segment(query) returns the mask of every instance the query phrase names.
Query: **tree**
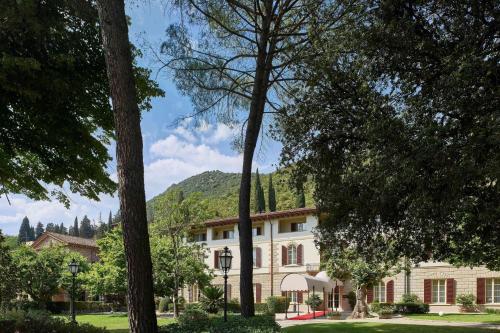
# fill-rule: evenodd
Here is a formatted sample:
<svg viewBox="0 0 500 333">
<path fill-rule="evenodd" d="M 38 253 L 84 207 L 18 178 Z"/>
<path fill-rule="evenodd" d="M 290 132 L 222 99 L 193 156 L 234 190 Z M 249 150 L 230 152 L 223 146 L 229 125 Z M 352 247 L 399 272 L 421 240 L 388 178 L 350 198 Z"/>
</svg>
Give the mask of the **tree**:
<svg viewBox="0 0 500 333">
<path fill-rule="evenodd" d="M 38 222 L 36 227 L 35 234 L 35 238 L 37 239 L 43 234 L 45 230 L 44 229 L 44 225 L 40 222 Z"/>
<path fill-rule="evenodd" d="M 5 243 L 5 239 L 0 229 L 0 276 L 5 277 L 0 280 L 0 311 L 2 312 L 6 311 L 9 307 L 9 302 L 16 297 L 16 295 L 18 288 L 18 271 L 13 262 L 9 247 Z"/>
<path fill-rule="evenodd" d="M 69 292 L 72 290 L 72 274 L 68 269 L 68 265 L 74 260 L 78 263 L 79 267 L 78 270 L 78 274 L 75 280 L 75 293 L 77 298 L 80 298 L 81 295 L 84 295 L 85 289 L 86 274 L 90 271 L 90 264 L 87 258 L 86 258 L 77 252 L 71 251 L 67 251 L 64 256 L 61 274 L 59 278 L 59 287 Z"/>
<path fill-rule="evenodd" d="M 268 201 L 269 211 L 272 212 L 276 211 L 276 193 L 274 187 L 272 178 L 272 174 L 270 174 L 269 177 L 268 196 Z"/>
<path fill-rule="evenodd" d="M 173 70 L 179 89 L 192 97 L 196 116 L 207 116 L 209 112 L 218 111 L 219 120 L 231 122 L 241 118 L 237 111 L 249 112 L 244 118 L 243 153 L 243 163 L 239 194 L 239 229 L 241 262 L 240 279 L 240 295 L 242 315 L 246 317 L 254 316 L 252 240 L 252 226 L 250 214 L 251 181 L 253 157 L 261 129 L 265 113 L 278 109 L 279 101 L 293 97 L 288 88 L 288 83 L 298 78 L 290 75 L 291 69 L 305 54 L 310 45 L 310 27 L 318 34 L 335 29 L 339 18 L 348 13 L 350 4 L 319 0 L 279 1 L 275 0 L 250 1 L 232 0 L 228 1 L 185 0 L 174 1 L 196 27 L 173 25 L 167 29 L 168 39 L 162 46 L 161 51 L 168 59 L 160 59 L 164 66 Z M 197 35 L 189 37 L 189 31 Z"/>
<path fill-rule="evenodd" d="M 65 235 L 69 234 L 68 233 L 68 230 L 67 229 L 64 225 L 64 223 L 61 223 L 59 227 L 59 233 Z"/>
<path fill-rule="evenodd" d="M 19 244 L 34 240 L 32 236 L 32 232 L 30 224 L 28 217 L 25 216 L 22 221 L 19 232 L 18 237 L 18 244 Z"/>
<path fill-rule="evenodd" d="M 147 332 L 157 332 L 154 296 L 151 255 L 150 249 L 146 209 L 144 183 L 143 148 L 140 124 L 139 96 L 133 72 L 133 60 L 128 35 L 128 29 L 123 0 L 98 0 L 97 3 L 108 76 L 114 113 L 116 132 L 116 148 L 118 183 L 118 190 L 128 275 L 128 308 L 130 329 L 132 333 Z"/>
<path fill-rule="evenodd" d="M 298 187 L 296 194 L 296 208 L 303 208 L 306 206 L 305 199 L 305 195 L 304 191 L 303 184 L 300 184 Z"/>
<path fill-rule="evenodd" d="M 500 71 L 500 55 L 495 48 L 495 37 L 491 33 L 498 24 L 494 1 L 487 1 L 478 6 L 474 0 L 462 3 L 431 1 L 416 4 L 406 0 L 401 3 L 375 1 L 372 5 L 365 4 L 366 11 L 360 20 L 351 22 L 341 35 L 329 36 L 316 45 L 321 49 L 329 49 L 328 53 L 318 51 L 323 57 L 301 65 L 301 73 L 308 84 L 297 88 L 296 101 L 289 107 L 287 116 L 279 119 L 284 146 L 283 157 L 286 165 L 293 165 L 298 174 L 312 176 L 315 188 L 315 198 L 321 210 L 337 220 L 322 231 L 332 234 L 347 233 L 351 239 L 357 239 L 360 253 L 370 251 L 373 240 L 382 235 L 391 235 L 396 252 L 416 262 L 429 260 L 448 261 L 457 265 L 484 265 L 493 270 L 500 268 L 500 228 L 498 179 L 499 161 L 498 139 L 494 133 L 499 133 L 498 109 L 500 105 L 497 91 L 498 83 L 493 74 Z"/>
<path fill-rule="evenodd" d="M 113 228 L 113 224 L 112 213 L 110 209 L 108 220 L 107 225 L 108 230 L 111 230 Z"/>
<path fill-rule="evenodd" d="M 73 230 L 72 236 L 78 237 L 80 236 L 79 227 L 78 219 L 76 216 L 75 218 L 72 230 Z"/>
<path fill-rule="evenodd" d="M 97 227 L 95 234 L 97 239 L 104 237 L 104 236 L 108 230 L 107 224 L 100 222 L 98 226 Z"/>
<path fill-rule="evenodd" d="M 55 223 L 53 232 L 56 233 L 60 234 L 61 232 L 60 225 L 56 224 Z"/>
<path fill-rule="evenodd" d="M 113 116 L 109 101 L 109 94 L 102 42 L 100 35 L 95 2 L 76 2 L 65 0 L 56 0 L 49 3 L 32 0 L 24 1 L 7 0 L 0 3 L 0 11 L 10 20 L 0 28 L 0 49 L 3 59 L 0 75 L 3 79 L 0 83 L 0 175 L 1 181 L 0 194 L 21 193 L 34 200 L 46 200 L 53 197 L 69 205 L 67 189 L 94 200 L 99 200 L 99 193 L 113 194 L 116 188 L 107 171 L 107 165 L 110 160 L 107 147 L 114 135 Z M 164 94 L 156 84 L 149 80 L 150 71 L 136 66 L 134 75 L 141 90 L 139 101 L 144 108 L 150 108 L 150 98 Z"/>
<path fill-rule="evenodd" d="M 180 289 L 188 282 L 194 282 L 197 278 L 202 285 L 207 281 L 203 281 L 205 274 L 200 272 L 200 268 L 206 268 L 204 263 L 200 259 L 204 252 L 194 247 L 186 247 L 184 241 L 190 237 L 189 232 L 194 228 L 206 220 L 206 202 L 202 200 L 200 193 L 193 193 L 184 199 L 179 191 L 171 191 L 157 201 L 158 213 L 155 217 L 155 222 L 152 226 L 154 234 L 164 238 L 156 240 L 154 249 L 156 260 L 156 269 L 161 272 L 161 265 L 166 265 L 165 258 L 172 258 L 168 267 L 171 267 L 171 272 L 165 272 L 157 277 L 156 284 L 157 288 L 165 292 L 169 289 L 173 297 L 174 311 L 174 316 L 178 316 L 179 311 L 178 306 L 178 294 Z M 172 286 L 164 282 L 160 283 L 158 279 L 166 281 L 170 273 Z M 192 267 L 186 267 L 185 260 Z"/>
<path fill-rule="evenodd" d="M 117 227 L 100 239 L 96 241 L 99 248 L 99 261 L 93 264 L 88 272 L 83 277 L 85 288 L 92 296 L 105 295 L 113 299 L 124 300 L 127 293 L 127 273 L 125 253 L 123 239 L 123 233 L 120 227 Z"/>
<path fill-rule="evenodd" d="M 89 218 L 85 215 L 80 224 L 79 231 L 79 236 L 85 238 L 89 238 L 87 239 L 93 238 L 94 234 L 94 230 L 91 224 L 91 222 Z"/>
<path fill-rule="evenodd" d="M 46 232 L 55 232 L 55 227 L 54 223 L 48 223 L 46 226 Z"/>
<path fill-rule="evenodd" d="M 265 207 L 265 200 L 264 193 L 260 179 L 259 173 L 257 168 L 256 175 L 254 191 L 255 209 L 256 214 L 257 213 L 261 213 L 265 212 L 266 208 Z"/>
<path fill-rule="evenodd" d="M 61 248 L 57 247 L 52 247 L 44 248 L 37 252 L 32 247 L 22 246 L 13 253 L 13 261 L 20 278 L 20 291 L 27 293 L 40 307 L 44 308 L 46 304 L 54 294 L 56 294 L 60 285 L 60 278 L 63 270 L 67 270 L 67 267 L 63 267 L 65 255 L 65 251 Z"/>
</svg>

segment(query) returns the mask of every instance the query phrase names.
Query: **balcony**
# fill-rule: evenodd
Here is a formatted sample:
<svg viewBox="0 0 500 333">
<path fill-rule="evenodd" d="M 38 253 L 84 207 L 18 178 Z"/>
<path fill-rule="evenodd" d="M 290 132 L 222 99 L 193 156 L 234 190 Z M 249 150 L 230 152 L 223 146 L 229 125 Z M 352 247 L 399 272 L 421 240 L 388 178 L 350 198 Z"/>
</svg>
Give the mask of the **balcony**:
<svg viewBox="0 0 500 333">
<path fill-rule="evenodd" d="M 320 270 L 320 264 L 318 263 L 314 263 L 310 264 L 306 264 L 306 272 L 309 273 L 318 273 Z"/>
</svg>

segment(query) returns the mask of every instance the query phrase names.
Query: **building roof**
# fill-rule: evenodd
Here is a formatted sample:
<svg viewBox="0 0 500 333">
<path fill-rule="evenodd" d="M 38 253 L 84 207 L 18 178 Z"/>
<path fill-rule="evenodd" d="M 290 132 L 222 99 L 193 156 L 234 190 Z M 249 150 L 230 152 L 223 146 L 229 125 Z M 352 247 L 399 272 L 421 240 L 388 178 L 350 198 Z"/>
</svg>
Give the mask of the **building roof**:
<svg viewBox="0 0 500 333">
<path fill-rule="evenodd" d="M 308 207 L 304 208 L 298 208 L 280 211 L 262 213 L 254 214 L 250 216 L 252 222 L 264 221 L 274 219 L 299 216 L 303 216 L 317 213 L 317 209 L 314 207 Z M 206 221 L 205 225 L 209 227 L 215 226 L 219 226 L 230 225 L 238 223 L 239 219 L 238 217 L 229 217 L 231 218 L 214 219 Z"/>
<path fill-rule="evenodd" d="M 56 233 L 52 232 L 46 232 L 41 235 L 38 239 L 33 242 L 32 247 L 36 247 L 40 244 L 47 238 L 52 238 L 66 245 L 70 245 L 84 247 L 97 248 L 96 240 L 84 238 L 66 235 Z"/>
</svg>

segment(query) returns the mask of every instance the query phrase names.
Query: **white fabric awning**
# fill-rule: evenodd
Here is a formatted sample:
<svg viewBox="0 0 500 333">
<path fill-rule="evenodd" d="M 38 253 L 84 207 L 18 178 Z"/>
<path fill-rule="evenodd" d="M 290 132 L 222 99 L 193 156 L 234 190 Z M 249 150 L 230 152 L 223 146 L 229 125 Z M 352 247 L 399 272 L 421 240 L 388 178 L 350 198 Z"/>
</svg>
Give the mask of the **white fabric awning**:
<svg viewBox="0 0 500 333">
<path fill-rule="evenodd" d="M 305 274 L 301 274 L 293 273 L 285 276 L 282 281 L 280 287 L 281 291 L 312 291 L 313 289 L 318 292 L 325 290 L 326 291 L 330 291 L 336 286 L 341 286 L 343 285 L 341 281 L 337 280 L 337 285 L 334 280 L 330 279 L 327 274 L 323 271 L 316 274 L 316 276 L 312 276 Z"/>
</svg>

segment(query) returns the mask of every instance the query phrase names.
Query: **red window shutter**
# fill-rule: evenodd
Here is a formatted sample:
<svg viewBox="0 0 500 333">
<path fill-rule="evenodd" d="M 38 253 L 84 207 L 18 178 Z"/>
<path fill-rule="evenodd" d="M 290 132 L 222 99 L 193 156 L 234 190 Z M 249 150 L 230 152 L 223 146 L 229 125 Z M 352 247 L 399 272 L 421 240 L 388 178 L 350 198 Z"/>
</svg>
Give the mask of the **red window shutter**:
<svg viewBox="0 0 500 333">
<path fill-rule="evenodd" d="M 476 294 L 477 299 L 476 303 L 479 304 L 485 304 L 486 298 L 486 291 L 485 293 L 486 287 L 485 289 L 486 279 L 484 278 L 477 278 L 477 296 Z"/>
<path fill-rule="evenodd" d="M 387 303 L 394 303 L 394 282 L 395 281 L 391 280 L 387 282 L 386 289 L 386 299 Z"/>
<path fill-rule="evenodd" d="M 301 244 L 297 246 L 297 265 L 303 265 L 303 245 Z"/>
<path fill-rule="evenodd" d="M 287 255 L 288 251 L 287 247 L 283 246 L 282 247 L 282 266 L 284 266 L 288 264 L 288 260 Z"/>
<path fill-rule="evenodd" d="M 342 297 L 344 294 L 344 286 L 340 286 L 338 290 L 339 294 L 339 306 L 342 307 L 342 302 L 343 298 Z"/>
<path fill-rule="evenodd" d="M 281 295 L 282 293 L 282 297 L 285 297 L 286 295 L 286 291 L 282 291 Z"/>
<path fill-rule="evenodd" d="M 373 298 L 374 294 L 373 293 L 373 287 L 368 287 L 367 290 L 367 303 L 371 303 L 373 302 Z"/>
<path fill-rule="evenodd" d="M 214 252 L 214 267 L 215 269 L 219 269 L 219 251 L 217 250 L 215 251 Z"/>
<path fill-rule="evenodd" d="M 261 303 L 261 297 L 262 285 L 259 283 L 258 282 L 255 286 L 256 291 L 255 300 L 256 298 L 256 303 Z"/>
<path fill-rule="evenodd" d="M 262 267 L 262 251 L 260 247 L 257 247 L 256 250 L 256 267 L 258 268 Z"/>
<path fill-rule="evenodd" d="M 446 282 L 446 303 L 449 304 L 454 304 L 455 302 L 455 283 L 454 279 L 447 279 Z"/>
<path fill-rule="evenodd" d="M 301 291 L 300 290 L 297 294 L 297 301 L 300 305 L 301 304 L 303 303 L 303 292 Z"/>
<path fill-rule="evenodd" d="M 428 279 L 424 279 L 424 303 L 429 304 L 432 302 L 432 280 Z"/>
</svg>

